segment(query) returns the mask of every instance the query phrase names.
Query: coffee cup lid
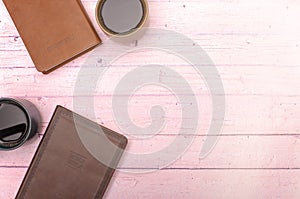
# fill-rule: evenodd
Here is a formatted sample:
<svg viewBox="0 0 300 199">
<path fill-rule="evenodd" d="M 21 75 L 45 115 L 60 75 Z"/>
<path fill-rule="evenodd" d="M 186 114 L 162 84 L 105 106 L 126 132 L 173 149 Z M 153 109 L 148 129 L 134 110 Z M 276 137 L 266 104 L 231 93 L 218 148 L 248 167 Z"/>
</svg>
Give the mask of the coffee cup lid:
<svg viewBox="0 0 300 199">
<path fill-rule="evenodd" d="M 0 149 L 4 150 L 8 150 L 16 148 L 22 145 L 28 138 L 30 133 L 31 125 L 29 115 L 25 107 L 21 103 L 16 100 L 8 98 L 1 98 L 0 101 Z"/>
</svg>

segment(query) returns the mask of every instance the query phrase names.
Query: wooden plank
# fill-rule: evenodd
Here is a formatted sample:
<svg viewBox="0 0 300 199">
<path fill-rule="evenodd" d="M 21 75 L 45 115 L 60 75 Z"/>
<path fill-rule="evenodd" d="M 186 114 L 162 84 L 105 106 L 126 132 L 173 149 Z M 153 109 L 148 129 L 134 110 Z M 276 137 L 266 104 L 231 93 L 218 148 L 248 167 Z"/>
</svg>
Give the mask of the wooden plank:
<svg viewBox="0 0 300 199">
<path fill-rule="evenodd" d="M 148 174 L 146 175 L 125 175 L 119 172 L 114 178 L 114 182 L 106 195 L 109 198 L 139 198 L 207 198 L 216 199 L 239 198 L 247 199 L 260 198 L 284 198 L 297 199 L 299 196 L 299 188 L 300 184 L 299 179 L 299 171 L 295 170 L 224 170 L 168 170 Z"/>
<path fill-rule="evenodd" d="M 291 40 L 286 40 L 286 35 L 274 36 L 265 37 L 267 36 L 239 36 L 233 35 L 229 36 L 225 35 L 226 36 L 214 35 L 213 33 L 202 36 L 200 35 L 184 34 L 191 38 L 194 42 L 202 47 L 209 55 L 216 65 L 240 66 L 249 65 L 268 66 L 266 67 L 275 66 L 284 66 L 286 67 L 291 66 L 295 67 L 299 66 L 297 59 L 300 49 L 298 44 L 293 41 L 299 40 L 299 37 L 290 35 Z M 25 68 L 34 66 L 30 59 L 21 39 L 14 36 L 9 37 L 3 37 L 0 41 L 0 52 L 1 50 L 0 58 L 2 63 L 1 68 L 5 63 L 5 67 L 20 67 Z M 67 66 L 77 66 L 78 63 L 71 62 L 65 65 Z M 135 59 L 143 60 L 143 56 Z M 107 38 L 103 36 L 104 43 Z M 78 62 L 83 59 L 81 58 L 77 59 Z M 256 52 L 260 52 L 259 56 Z M 246 43 L 250 41 L 250 44 Z"/>
<path fill-rule="evenodd" d="M 220 32 L 224 34 L 228 29 L 228 32 L 239 32 L 248 34 L 253 32 L 266 33 L 282 31 L 282 25 L 286 26 L 291 24 L 298 25 L 294 20 L 288 22 L 284 19 L 293 19 L 298 16 L 297 8 L 300 6 L 296 2 L 289 0 L 280 0 L 275 3 L 270 0 L 262 2 L 256 1 L 249 2 L 246 0 L 239 0 L 238 2 L 222 1 L 211 1 L 207 0 L 203 1 L 193 1 L 183 2 L 179 0 L 165 1 L 157 1 L 149 0 L 151 14 L 150 16 L 151 26 L 163 25 L 167 24 L 169 29 L 180 29 L 181 31 L 196 32 L 202 31 L 203 29 L 210 30 L 214 29 L 215 30 L 210 32 Z M 89 16 L 93 22 L 95 22 L 94 11 L 96 0 L 90 1 L 82 0 L 83 4 Z M 1 18 L 5 17 L 9 18 L 8 14 L 2 2 L 1 3 Z M 275 11 L 278 15 L 272 15 Z M 291 30 L 297 30 L 297 25 L 296 27 Z M 4 31 L 10 28 L 3 28 Z M 176 15 L 174 12 L 176 9 Z M 173 22 L 168 24 L 167 22 Z"/>
<path fill-rule="evenodd" d="M 227 105 L 226 116 L 221 134 L 226 135 L 285 135 L 299 135 L 299 119 L 297 116 L 299 113 L 299 105 L 295 100 L 299 100 L 298 98 L 294 99 L 288 98 L 280 98 L 280 100 L 274 102 L 274 99 L 270 98 L 254 98 L 246 96 L 240 97 L 230 98 L 231 105 Z M 87 110 L 82 110 L 78 113 L 95 121 L 100 124 L 119 132 L 124 133 L 120 128 L 114 117 L 112 108 L 110 98 L 99 97 L 94 99 L 98 102 L 95 106 L 95 113 L 96 118 L 88 113 Z M 43 97 L 39 98 L 26 98 L 36 104 L 41 113 L 42 119 L 40 126 L 46 127 L 57 104 L 63 105 L 72 110 L 74 110 L 72 103 L 72 98 L 56 98 Z M 176 105 L 176 103 L 169 102 L 167 103 L 161 103 L 166 112 L 164 119 L 164 128 L 159 133 L 166 135 L 176 135 L 179 130 L 182 117 L 180 113 L 181 109 L 180 105 Z M 129 113 L 134 124 L 140 126 L 146 126 L 152 122 L 149 112 L 151 107 L 144 96 L 133 101 L 129 107 Z M 199 116 L 199 125 L 197 130 L 191 134 L 200 135 L 207 135 L 211 121 L 211 115 L 210 110 L 205 107 L 205 103 L 201 101 Z M 255 104 L 248 111 L 244 111 L 243 107 L 249 107 L 249 104 Z M 38 133 L 43 134 L 44 130 L 43 128 Z M 156 119 L 160 119 L 159 116 L 153 118 Z M 153 101 L 158 98 L 152 98 Z M 135 134 L 139 134 L 139 132 L 134 132 Z M 202 101 L 205 98 L 201 97 Z"/>
<path fill-rule="evenodd" d="M 207 168 L 212 169 L 237 169 L 241 168 L 254 169 L 274 169 L 278 168 L 285 169 L 300 169 L 300 158 L 298 154 L 300 147 L 300 136 L 290 136 L 286 135 L 282 136 L 220 136 L 216 145 L 212 152 L 204 159 L 199 158 L 200 152 L 206 139 L 206 136 L 179 136 L 181 143 L 191 140 L 192 144 L 185 153 L 181 155 L 176 148 L 168 151 L 163 149 L 172 143 L 174 139 L 178 137 L 174 135 L 156 135 L 155 137 L 147 139 L 136 138 L 129 136 L 129 144 L 127 150 L 129 155 L 125 155 L 123 160 L 118 167 L 122 168 L 133 169 L 144 171 L 144 169 L 155 170 L 166 167 L 170 169 L 203 169 Z M 16 150 L 6 152 L 0 151 L 0 167 L 21 166 L 25 167 L 29 165 L 41 138 L 35 139 L 30 141 L 20 148 Z M 131 154 L 155 154 L 155 162 L 149 162 L 149 159 L 135 156 Z M 174 163 L 167 161 L 166 157 L 174 157 L 173 159 Z M 159 150 L 163 150 L 166 152 L 157 153 Z M 163 162 L 170 163 L 167 165 Z"/>
<path fill-rule="evenodd" d="M 108 189 L 104 198 L 182 198 L 205 198 L 216 199 L 239 198 L 247 199 L 260 198 L 281 198 L 298 199 L 300 194 L 300 174 L 298 170 L 160 170 L 162 171 L 145 174 L 127 174 L 120 171 L 116 172 Z M 0 174 L 1 178 L 0 183 L 1 190 L 0 197 L 10 199 L 14 198 L 21 183 L 22 179 L 26 172 L 26 168 L 0 168 Z"/>
<path fill-rule="evenodd" d="M 106 70 L 103 76 L 93 73 L 87 74 L 79 73 L 81 63 L 76 67 L 63 67 L 52 73 L 47 75 L 43 75 L 37 72 L 35 68 L 10 68 L 1 69 L 0 78 L 0 87 L 1 95 L 22 95 L 26 94 L 30 96 L 73 96 L 76 82 L 82 78 L 98 78 L 99 80 L 95 94 L 108 95 L 112 95 L 115 88 L 121 79 L 129 72 L 140 66 L 147 64 L 136 65 L 136 64 L 113 65 Z M 278 96 L 300 96 L 299 78 L 300 74 L 299 67 L 275 67 L 253 66 L 242 66 L 238 67 L 234 66 L 217 66 L 219 72 L 221 77 L 226 95 L 264 95 L 277 97 Z M 186 65 L 170 65 L 167 63 L 166 65 L 181 75 L 188 83 L 193 90 L 194 94 L 198 95 L 209 94 L 209 90 L 204 79 L 192 66 Z M 170 87 L 175 86 L 179 88 L 178 81 L 169 74 L 163 74 L 160 78 L 162 83 L 169 78 Z M 166 89 L 159 91 L 159 95 L 171 95 L 170 91 Z M 152 91 L 148 88 L 147 92 L 154 93 L 158 91 L 156 87 L 152 87 Z M 206 77 L 210 80 L 214 80 L 217 78 L 213 76 Z M 79 86 L 91 86 L 82 84 Z M 48 83 L 51 78 L 51 84 Z M 158 63 L 153 61 L 153 64 Z"/>
<path fill-rule="evenodd" d="M 255 134 L 266 135 L 299 134 L 300 130 L 300 124 L 298 115 L 300 110 L 299 97 L 263 96 L 244 96 L 226 96 L 226 113 L 223 128 L 221 133 L 225 135 L 251 135 Z M 158 115 L 152 119 L 166 120 L 164 123 L 165 127 L 161 134 L 177 134 L 182 119 L 194 116 L 182 116 L 181 110 L 182 110 L 181 104 L 175 97 L 159 95 L 142 95 L 132 97 L 129 103 L 128 107 L 113 107 L 118 108 L 127 109 L 134 124 L 142 127 L 149 125 L 152 121 L 150 114 L 151 107 L 155 105 L 159 105 L 163 107 L 165 114 L 164 118 Z M 56 105 L 61 105 L 72 110 L 74 110 L 80 114 L 112 129 L 120 131 L 113 112 L 112 101 L 112 96 L 94 96 L 95 103 L 90 106 L 90 108 L 75 109 L 73 102 L 73 97 L 43 96 L 40 97 L 24 97 L 26 99 L 35 104 L 41 114 L 41 122 L 44 127 L 49 122 Z M 206 135 L 208 131 L 211 121 L 212 113 L 210 96 L 197 96 L 198 102 L 199 117 L 198 124 L 198 130 L 194 133 L 197 135 Z M 2 95 L 10 97 L 23 97 L 14 95 Z M 92 107 L 95 111 L 89 112 Z M 94 116 L 89 114 L 94 112 Z"/>
</svg>

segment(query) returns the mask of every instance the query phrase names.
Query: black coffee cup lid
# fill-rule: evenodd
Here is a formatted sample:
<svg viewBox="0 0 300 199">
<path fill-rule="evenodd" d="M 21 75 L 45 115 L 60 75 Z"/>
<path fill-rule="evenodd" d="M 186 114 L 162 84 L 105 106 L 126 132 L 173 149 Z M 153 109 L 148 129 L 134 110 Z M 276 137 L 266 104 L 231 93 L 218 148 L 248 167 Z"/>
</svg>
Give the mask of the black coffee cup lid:
<svg viewBox="0 0 300 199">
<path fill-rule="evenodd" d="M 28 139 L 31 126 L 30 121 L 29 115 L 26 109 L 22 104 L 17 101 L 13 99 L 5 98 L 1 98 L 0 101 L 0 148 L 3 149 L 13 149 L 18 147 L 21 145 Z"/>
</svg>

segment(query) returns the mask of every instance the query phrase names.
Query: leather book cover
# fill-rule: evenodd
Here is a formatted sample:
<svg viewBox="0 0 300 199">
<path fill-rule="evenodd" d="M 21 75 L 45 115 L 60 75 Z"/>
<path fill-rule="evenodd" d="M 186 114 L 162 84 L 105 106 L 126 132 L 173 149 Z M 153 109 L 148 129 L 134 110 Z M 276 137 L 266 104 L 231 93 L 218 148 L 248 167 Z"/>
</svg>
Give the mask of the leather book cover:
<svg viewBox="0 0 300 199">
<path fill-rule="evenodd" d="M 78 0 L 3 0 L 4 3 L 22 39 L 38 71 L 45 73 L 47 73 L 69 61 L 102 42 L 101 41 L 90 21 L 80 1 Z"/>
<path fill-rule="evenodd" d="M 18 199 L 87 199 L 102 198 L 116 167 L 127 144 L 127 140 L 124 136 L 97 124 L 75 113 L 58 105 L 55 111 L 32 161 L 23 181 L 16 197 Z M 83 144 L 82 139 L 91 141 L 89 147 Z M 99 161 L 98 157 L 102 157 L 106 157 L 105 161 Z M 99 128 L 102 128 L 102 133 L 99 133 Z M 95 151 L 92 154 L 90 150 Z"/>
</svg>

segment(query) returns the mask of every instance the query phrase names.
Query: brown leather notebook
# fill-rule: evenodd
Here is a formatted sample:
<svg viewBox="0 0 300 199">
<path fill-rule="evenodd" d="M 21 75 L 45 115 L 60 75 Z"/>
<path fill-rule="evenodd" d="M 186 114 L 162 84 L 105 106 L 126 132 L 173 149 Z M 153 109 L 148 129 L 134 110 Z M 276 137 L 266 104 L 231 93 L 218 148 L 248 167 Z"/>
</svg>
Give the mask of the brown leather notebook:
<svg viewBox="0 0 300 199">
<path fill-rule="evenodd" d="M 59 66 L 60 66 L 102 42 L 93 27 L 80 1 L 78 0 L 3 0 L 4 3 L 33 61 L 38 71 L 46 73 Z"/>
<path fill-rule="evenodd" d="M 29 168 L 16 197 L 18 199 L 82 199 L 87 199 L 102 198 L 122 154 L 127 144 L 127 139 L 123 136 L 113 131 L 99 125 L 60 106 L 58 106 L 55 111 Z M 91 140 L 100 140 L 99 143 L 92 141 L 89 146 L 83 145 L 82 139 Z M 106 156 L 105 161 L 99 161 L 97 157 Z M 104 133 L 99 133 L 99 128 L 101 128 Z M 113 150 L 110 146 L 110 143 L 114 145 Z M 81 132 L 81 140 L 78 132 Z M 91 150 L 97 153 L 90 153 L 90 150 Z M 107 161 L 109 158 L 109 164 Z"/>
</svg>

